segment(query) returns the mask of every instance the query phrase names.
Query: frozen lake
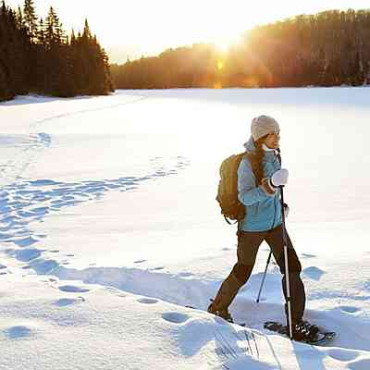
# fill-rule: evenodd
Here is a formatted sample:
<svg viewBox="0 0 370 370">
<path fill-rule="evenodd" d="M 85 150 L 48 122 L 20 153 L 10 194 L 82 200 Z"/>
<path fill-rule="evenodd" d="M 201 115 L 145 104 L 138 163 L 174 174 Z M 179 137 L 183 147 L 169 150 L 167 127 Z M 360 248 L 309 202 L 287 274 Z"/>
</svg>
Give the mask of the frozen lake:
<svg viewBox="0 0 370 370">
<path fill-rule="evenodd" d="M 309 294 L 310 317 L 319 322 L 327 319 L 338 332 L 342 326 L 362 331 L 358 338 L 348 334 L 337 340 L 338 347 L 360 351 L 368 359 L 370 318 L 370 255 L 369 250 L 370 226 L 370 153 L 367 142 L 370 132 L 370 88 L 342 88 L 239 89 L 121 90 L 110 96 L 63 99 L 26 96 L 0 105 L 0 168 L 1 178 L 0 211 L 0 272 L 4 277 L 17 276 L 52 275 L 59 279 L 74 280 L 114 287 L 129 293 L 152 297 L 174 304 L 192 304 L 204 309 L 210 297 L 235 262 L 236 239 L 235 228 L 226 224 L 215 201 L 221 161 L 228 156 L 243 151 L 243 143 L 249 139 L 251 118 L 262 114 L 272 115 L 280 123 L 283 166 L 289 169 L 290 178 L 284 194 L 291 210 L 287 226 L 303 265 L 303 275 Z M 246 315 L 245 305 L 252 307 L 268 252 L 266 246 L 262 246 L 254 274 L 235 304 L 235 313 L 259 330 L 263 319 L 269 318 L 267 309 L 252 319 Z M 279 275 L 275 266 L 268 277 L 266 293 L 268 304 L 281 306 Z M 348 361 L 335 366 L 340 369 L 348 365 Z"/>
<path fill-rule="evenodd" d="M 207 249 L 210 245 L 194 245 L 195 239 L 203 240 L 211 230 L 218 232 L 223 243 L 230 239 L 230 229 L 219 214 L 218 206 L 214 199 L 217 187 L 219 165 L 226 156 L 243 150 L 242 144 L 249 138 L 250 119 L 257 115 L 267 114 L 276 118 L 281 124 L 283 166 L 290 170 L 290 181 L 285 194 L 292 211 L 288 222 L 297 228 L 320 227 L 325 234 L 319 239 L 330 237 L 332 227 L 339 230 L 355 225 L 357 243 L 353 246 L 353 234 L 340 240 L 353 248 L 361 248 L 363 236 L 370 219 L 370 176 L 365 169 L 370 165 L 370 155 L 366 142 L 370 129 L 368 122 L 370 93 L 369 88 L 315 88 L 311 89 L 263 89 L 118 91 L 114 96 L 72 99 L 21 98 L 1 106 L 2 113 L 1 156 L 2 180 L 16 196 L 25 189 L 34 200 L 32 208 L 44 208 L 48 216 L 42 217 L 43 225 L 33 226 L 36 233 L 46 233 L 49 227 L 56 228 L 48 239 L 56 237 L 57 248 L 75 249 L 74 244 L 89 245 L 100 257 L 84 255 L 91 263 L 129 265 L 133 260 L 153 258 L 178 258 Z M 324 242 L 327 250 L 338 249 L 336 236 L 335 241 Z M 46 179 L 51 184 L 29 183 Z M 90 231 L 92 213 L 94 220 L 94 233 Z M 173 238 L 171 242 L 163 243 L 163 238 Z M 61 214 L 66 222 L 60 223 Z M 78 229 L 71 234 L 71 227 Z M 42 195 L 48 192 L 45 200 Z"/>
</svg>

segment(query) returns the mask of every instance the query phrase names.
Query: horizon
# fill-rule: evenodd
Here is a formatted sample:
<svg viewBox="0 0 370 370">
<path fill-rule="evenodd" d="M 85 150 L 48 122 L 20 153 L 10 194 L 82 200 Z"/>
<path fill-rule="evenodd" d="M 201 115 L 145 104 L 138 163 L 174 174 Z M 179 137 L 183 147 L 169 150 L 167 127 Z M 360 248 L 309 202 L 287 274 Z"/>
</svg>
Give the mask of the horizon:
<svg viewBox="0 0 370 370">
<path fill-rule="evenodd" d="M 306 4 L 297 4 L 291 0 L 283 0 L 276 5 L 263 0 L 251 7 L 239 0 L 231 0 L 225 8 L 221 2 L 204 0 L 201 4 L 197 4 L 196 0 L 190 0 L 185 4 L 175 4 L 167 0 L 158 0 L 155 5 L 147 0 L 139 0 L 125 7 L 117 0 L 107 0 L 103 6 L 112 5 L 103 9 L 100 4 L 85 0 L 74 1 L 70 0 L 34 0 L 37 16 L 45 18 L 49 9 L 52 5 L 59 17 L 65 31 L 69 36 L 73 27 L 76 33 L 83 30 L 84 20 L 88 20 L 92 33 L 96 35 L 100 43 L 107 53 L 111 64 L 124 64 L 127 59 L 134 60 L 143 57 L 155 56 L 168 49 L 189 46 L 199 43 L 213 44 L 222 50 L 227 50 L 229 46 L 237 44 L 243 34 L 256 26 L 271 23 L 304 14 L 315 14 L 328 10 L 352 10 L 369 9 L 368 1 L 360 0 L 340 0 L 324 5 L 318 0 L 314 0 Z M 19 5 L 23 7 L 24 0 L 5 0 L 5 4 L 16 10 Z"/>
</svg>

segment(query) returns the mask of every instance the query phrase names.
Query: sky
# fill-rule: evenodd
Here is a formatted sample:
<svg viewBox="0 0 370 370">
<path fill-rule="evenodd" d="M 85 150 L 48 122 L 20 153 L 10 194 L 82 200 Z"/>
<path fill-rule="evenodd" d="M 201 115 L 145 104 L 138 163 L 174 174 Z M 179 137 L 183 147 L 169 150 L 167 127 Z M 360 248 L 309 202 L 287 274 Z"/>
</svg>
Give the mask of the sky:
<svg viewBox="0 0 370 370">
<path fill-rule="evenodd" d="M 50 6 L 55 8 L 65 30 L 69 33 L 73 27 L 76 31 L 83 29 L 84 18 L 88 19 L 91 29 L 107 52 L 112 63 L 124 63 L 128 57 L 132 60 L 144 56 L 157 55 L 166 49 L 193 44 L 199 42 L 208 42 L 213 43 L 224 49 L 237 42 L 242 33 L 259 24 L 263 24 L 301 14 L 314 14 L 321 11 L 332 9 L 370 9 L 369 0 L 312 0 L 308 1 L 282 0 L 273 2 L 269 0 L 262 0 L 251 2 L 244 0 L 188 0 L 184 1 L 164 0 L 106 0 L 102 2 L 94 0 L 34 0 L 37 12 L 39 16 L 45 17 Z M 6 4 L 14 8 L 23 4 L 24 0 L 5 0 Z"/>
</svg>

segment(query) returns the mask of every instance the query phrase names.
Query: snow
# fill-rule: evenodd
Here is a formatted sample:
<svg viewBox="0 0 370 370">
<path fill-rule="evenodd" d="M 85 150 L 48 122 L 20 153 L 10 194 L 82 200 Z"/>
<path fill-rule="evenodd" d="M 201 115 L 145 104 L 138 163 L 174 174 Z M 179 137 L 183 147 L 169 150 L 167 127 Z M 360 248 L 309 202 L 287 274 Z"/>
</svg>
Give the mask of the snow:
<svg viewBox="0 0 370 370">
<path fill-rule="evenodd" d="M 367 170 L 370 160 L 367 144 L 370 88 L 335 88 L 269 89 L 227 89 L 121 90 L 110 96 L 67 99 L 22 96 L 0 105 L 0 340 L 2 351 L 0 369 L 285 369 L 370 369 L 370 253 L 368 248 L 370 212 L 370 177 Z M 281 123 L 283 166 L 289 169 L 290 178 L 284 194 L 291 210 L 286 226 L 303 265 L 302 277 L 307 291 L 307 319 L 337 333 L 338 337 L 325 347 L 314 347 L 294 342 L 263 329 L 264 320 L 284 320 L 279 270 L 274 263 L 270 266 L 260 304 L 255 302 L 269 250 L 265 243 L 261 247 L 253 274 L 230 308 L 237 321 L 247 323 L 245 328 L 227 323 L 205 312 L 208 303 L 236 261 L 236 227 L 227 225 L 221 216 L 215 198 L 220 163 L 226 156 L 243 150 L 242 144 L 248 139 L 250 118 L 260 114 L 271 114 Z"/>
</svg>

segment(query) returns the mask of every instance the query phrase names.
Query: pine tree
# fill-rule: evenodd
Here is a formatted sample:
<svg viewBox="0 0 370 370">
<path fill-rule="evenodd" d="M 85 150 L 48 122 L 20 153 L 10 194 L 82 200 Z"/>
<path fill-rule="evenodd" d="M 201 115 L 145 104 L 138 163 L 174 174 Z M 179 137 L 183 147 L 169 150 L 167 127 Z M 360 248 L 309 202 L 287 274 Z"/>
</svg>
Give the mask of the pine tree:
<svg viewBox="0 0 370 370">
<path fill-rule="evenodd" d="M 34 2 L 33 0 L 25 0 L 24 5 L 24 19 L 26 27 L 28 31 L 28 33 L 32 42 L 35 42 L 37 38 L 38 29 L 37 28 L 37 18 L 35 9 Z"/>
<path fill-rule="evenodd" d="M 85 19 L 84 29 L 82 37 L 88 40 L 92 38 L 90 28 L 88 22 L 88 21 L 89 20 Z"/>
<path fill-rule="evenodd" d="M 109 60 L 107 55 L 103 48 L 102 49 L 96 37 L 92 35 L 87 19 L 86 18 L 82 35 L 79 32 L 76 38 L 73 31 L 71 39 L 71 45 L 73 52 L 73 72 L 76 89 L 78 94 L 106 94 L 113 90 L 113 84 L 111 78 L 109 67 Z"/>
<path fill-rule="evenodd" d="M 40 18 L 38 26 L 37 41 L 41 46 L 43 46 L 45 42 L 45 26 L 43 18 Z"/>
<path fill-rule="evenodd" d="M 36 51 L 37 55 L 37 62 L 35 68 L 35 90 L 41 93 L 44 92 L 47 85 L 46 62 L 47 58 L 46 45 L 46 40 L 45 42 L 46 36 L 45 23 L 42 17 L 41 19 L 40 17 L 38 25 L 37 42 L 37 47 Z"/>
<path fill-rule="evenodd" d="M 46 20 L 44 39 L 44 54 L 43 72 L 44 88 L 47 94 L 58 95 L 63 78 L 63 70 L 62 41 L 60 37 L 59 23 L 59 19 L 56 12 L 51 5 Z"/>
<path fill-rule="evenodd" d="M 23 14 L 22 10 L 20 6 L 18 6 L 17 11 L 16 22 L 17 20 L 17 27 L 20 29 L 24 27 L 25 27 L 25 23 Z"/>
<path fill-rule="evenodd" d="M 58 44 L 57 28 L 58 26 L 59 20 L 57 15 L 53 7 L 51 6 L 48 13 L 46 20 L 45 33 L 45 45 L 47 49 L 52 49 L 54 46 Z"/>
<path fill-rule="evenodd" d="M 57 43 L 60 44 L 66 44 L 68 39 L 63 29 L 63 26 L 61 22 L 60 23 L 58 18 L 56 18 L 56 28 L 55 30 Z"/>
</svg>

